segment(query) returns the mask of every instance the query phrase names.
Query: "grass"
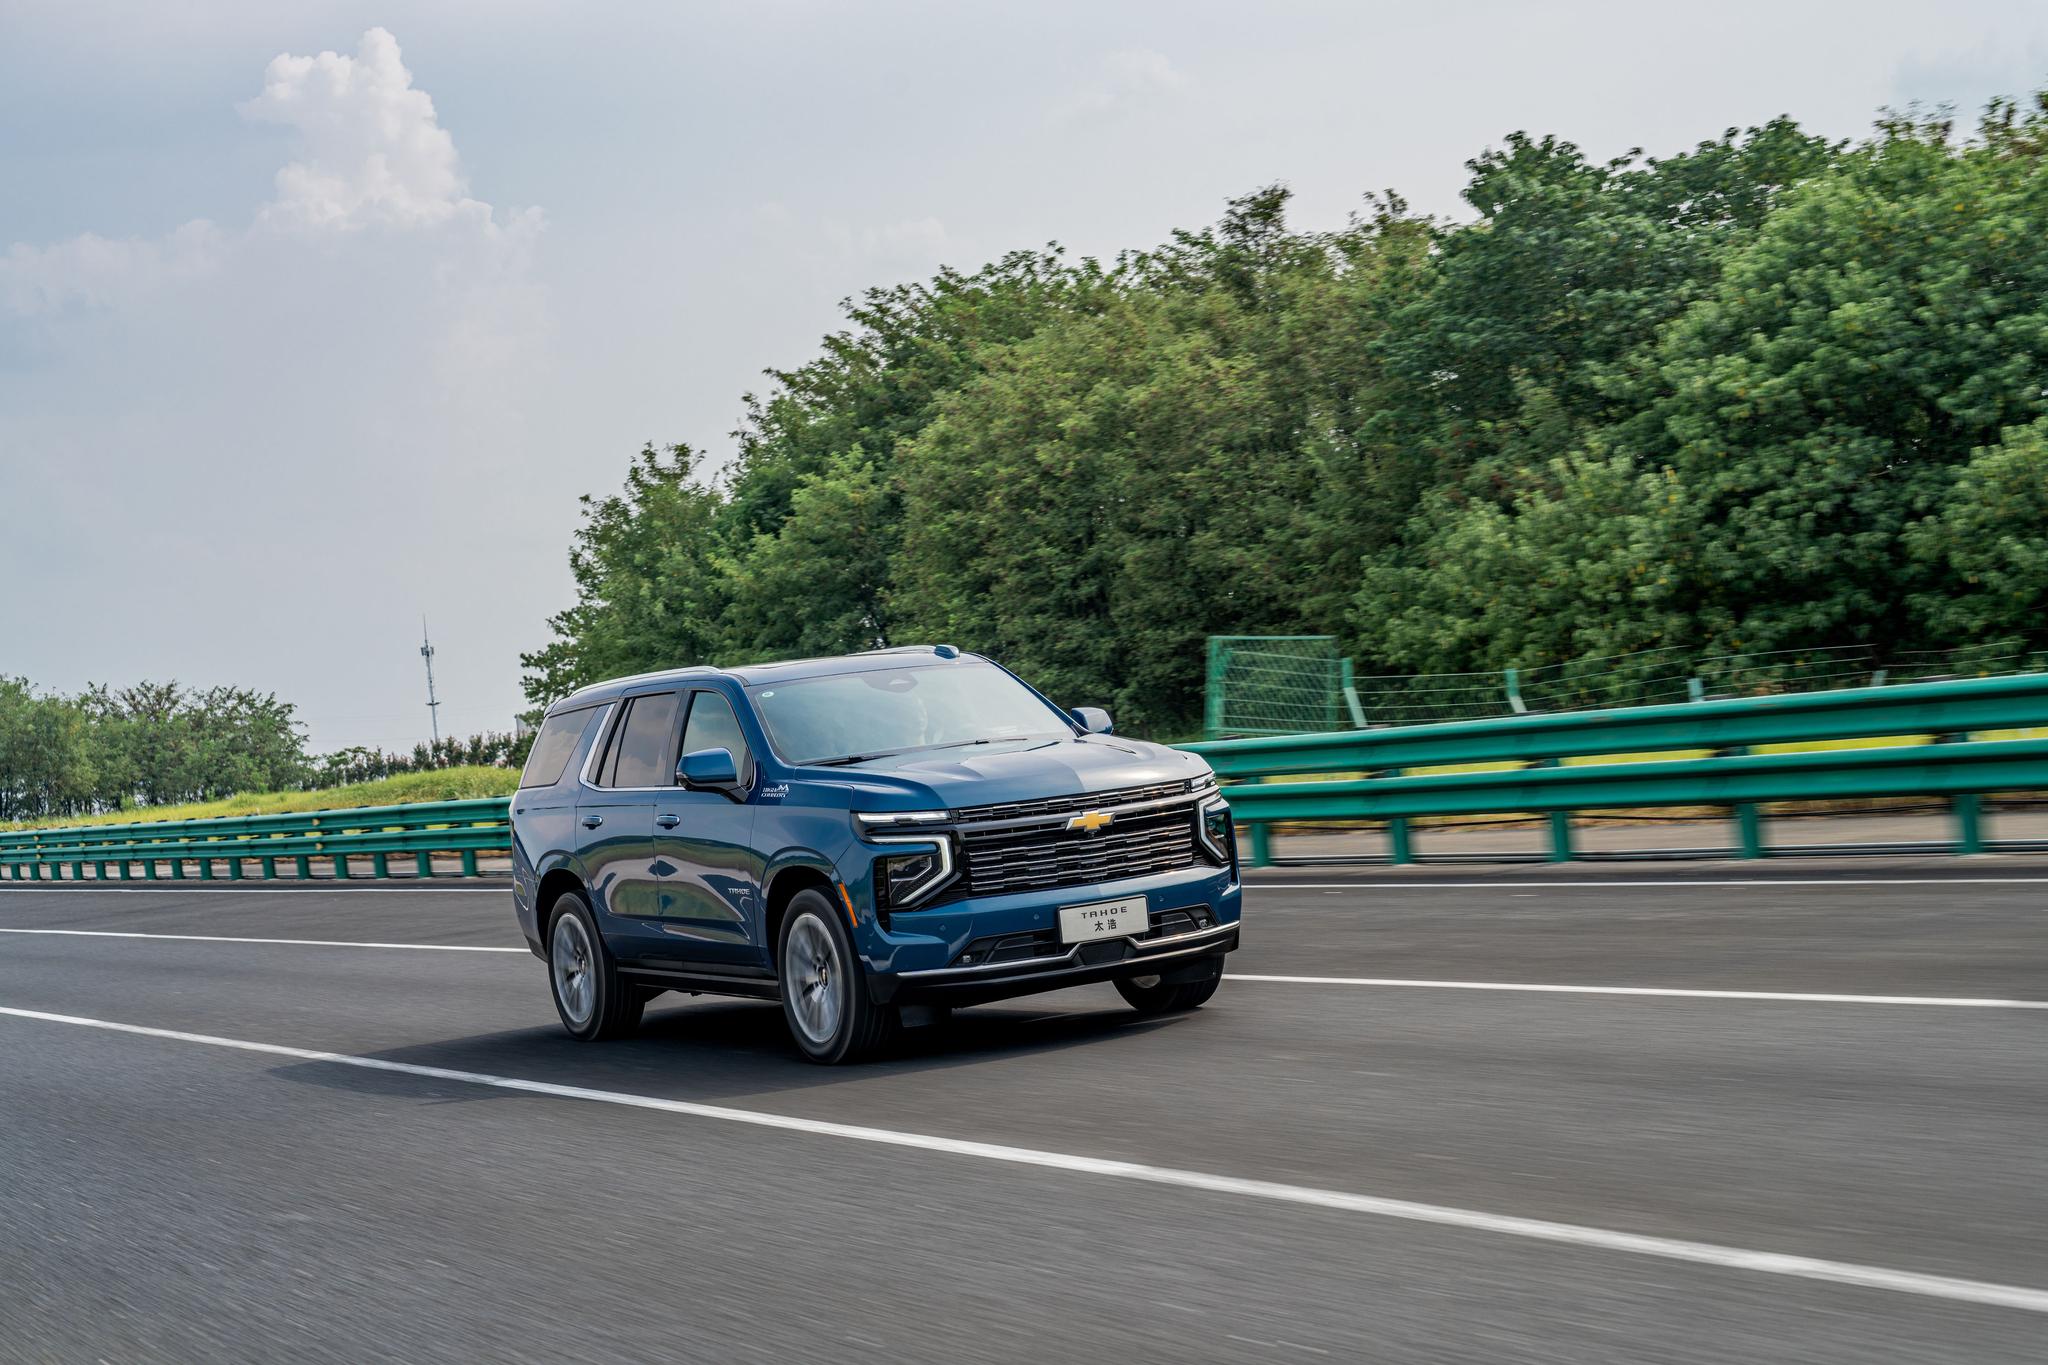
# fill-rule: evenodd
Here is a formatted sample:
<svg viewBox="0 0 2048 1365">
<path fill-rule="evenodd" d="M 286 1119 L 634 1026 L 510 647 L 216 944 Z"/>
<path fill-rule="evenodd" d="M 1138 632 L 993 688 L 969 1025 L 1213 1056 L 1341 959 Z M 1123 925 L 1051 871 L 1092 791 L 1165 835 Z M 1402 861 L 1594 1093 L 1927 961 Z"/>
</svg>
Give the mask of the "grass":
<svg viewBox="0 0 2048 1365">
<path fill-rule="evenodd" d="M 315 791 L 245 794 L 218 801 L 171 806 L 134 808 L 90 816 L 54 817 L 36 821 L 0 825 L 0 829 L 63 828 L 346 809 L 396 804 L 506 796 L 515 790 L 519 773 L 514 769 L 483 766 L 467 766 L 424 772 L 404 774 L 377 781 Z"/>
</svg>

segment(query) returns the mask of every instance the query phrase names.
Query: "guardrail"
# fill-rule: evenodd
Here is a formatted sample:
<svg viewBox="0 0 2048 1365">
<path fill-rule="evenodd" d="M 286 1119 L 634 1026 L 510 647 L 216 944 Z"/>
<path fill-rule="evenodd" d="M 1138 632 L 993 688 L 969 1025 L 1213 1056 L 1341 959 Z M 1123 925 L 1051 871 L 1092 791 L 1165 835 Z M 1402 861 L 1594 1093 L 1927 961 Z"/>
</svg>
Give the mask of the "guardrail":
<svg viewBox="0 0 2048 1365">
<path fill-rule="evenodd" d="M 1953 798 L 1956 853 L 1984 850 L 1979 792 L 2048 789 L 2048 740 L 1968 738 L 1974 733 L 2048 726 L 2048 673 L 1593 711 L 1527 715 L 1362 731 L 1188 744 L 1226 778 L 1262 779 L 1334 772 L 1372 774 L 1356 780 L 1284 782 L 1238 780 L 1226 789 L 1236 821 L 1250 832 L 1252 865 L 1271 863 L 1270 828 L 1280 822 L 1387 820 L 1393 862 L 1414 861 L 1408 818 L 1483 813 L 1548 813 L 1553 861 L 1573 858 L 1571 812 L 1596 809 L 1731 805 L 1742 857 L 1766 856 L 1761 801 L 1935 795 Z M 1835 751 L 1756 754 L 1756 746 L 1887 737 L 1897 744 Z M 1713 756 L 1574 764 L 1573 760 L 1696 749 L 1714 750 Z M 1414 773 L 1410 770 L 1484 763 L 1521 763 L 1507 771 Z"/>
<path fill-rule="evenodd" d="M 459 854 L 462 876 L 478 876 L 478 854 L 510 850 L 508 798 L 490 798 L 289 814 L 0 832 L 0 876 L 12 880 L 46 880 L 85 880 L 90 866 L 95 880 L 134 880 L 186 880 L 189 865 L 198 881 L 215 880 L 217 865 L 229 880 L 243 880 L 252 861 L 264 879 L 277 879 L 282 864 L 301 878 L 311 877 L 313 860 L 330 861 L 335 878 L 352 877 L 351 859 L 368 859 L 372 877 L 388 877 L 391 857 L 412 856 L 417 876 L 432 877 L 434 853 Z"/>
<path fill-rule="evenodd" d="M 2048 789 L 2048 739 L 1972 739 L 1984 732 L 2048 726 L 2048 673 L 1807 693 L 1191 744 L 1225 779 L 1236 822 L 1249 832 L 1253 866 L 1271 863 L 1271 829 L 1282 822 L 1387 821 L 1394 862 L 1414 861 L 1410 818 L 1496 813 L 1548 814 L 1553 861 L 1573 858 L 1573 812 L 1667 806 L 1730 806 L 1742 857 L 1767 855 L 1761 802 L 1907 796 L 1948 797 L 1955 820 L 1954 852 L 1983 851 L 1980 792 Z M 183 880 L 244 879 L 252 862 L 263 879 L 311 876 L 313 860 L 328 861 L 338 879 L 352 876 L 352 860 L 367 859 L 372 877 L 389 876 L 391 858 L 412 856 L 416 875 L 432 877 L 434 853 L 459 854 L 462 876 L 478 875 L 477 855 L 509 850 L 508 799 L 492 798 L 294 814 L 0 832 L 0 879 L 87 880 Z M 1754 753 L 1760 746 L 1890 738 L 1881 746 L 1827 751 Z M 1414 772 L 1476 764 L 1515 764 L 1503 771 Z M 1371 774 L 1342 780 L 1269 781 L 1324 773 Z M 1662 758 L 1657 754 L 1703 749 L 1713 756 Z"/>
</svg>

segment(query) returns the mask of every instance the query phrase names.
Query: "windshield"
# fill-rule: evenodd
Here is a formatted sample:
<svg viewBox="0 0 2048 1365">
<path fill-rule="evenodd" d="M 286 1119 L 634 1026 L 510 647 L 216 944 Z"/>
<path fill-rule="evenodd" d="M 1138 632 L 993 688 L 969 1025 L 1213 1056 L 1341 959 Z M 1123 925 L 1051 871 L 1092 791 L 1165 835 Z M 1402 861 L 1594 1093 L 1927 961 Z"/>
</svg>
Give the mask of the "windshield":
<svg viewBox="0 0 2048 1365">
<path fill-rule="evenodd" d="M 1072 734 L 1063 717 L 1008 674 L 993 666 L 965 661 L 840 674 L 757 686 L 749 690 L 772 743 L 786 761 L 798 765 L 876 757 L 916 749 Z"/>
</svg>

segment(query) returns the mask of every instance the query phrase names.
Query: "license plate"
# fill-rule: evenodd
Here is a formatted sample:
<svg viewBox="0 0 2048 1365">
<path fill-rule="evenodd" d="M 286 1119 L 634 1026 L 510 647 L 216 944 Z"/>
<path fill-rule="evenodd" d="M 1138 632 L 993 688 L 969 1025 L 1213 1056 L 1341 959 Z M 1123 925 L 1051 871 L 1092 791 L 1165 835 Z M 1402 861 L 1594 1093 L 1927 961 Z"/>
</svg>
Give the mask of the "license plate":
<svg viewBox="0 0 2048 1365">
<path fill-rule="evenodd" d="M 1068 944 L 1109 937 L 1120 937 L 1142 934 L 1149 926 L 1147 897 L 1139 896 L 1112 901 L 1063 907 L 1058 911 L 1061 942 Z"/>
</svg>

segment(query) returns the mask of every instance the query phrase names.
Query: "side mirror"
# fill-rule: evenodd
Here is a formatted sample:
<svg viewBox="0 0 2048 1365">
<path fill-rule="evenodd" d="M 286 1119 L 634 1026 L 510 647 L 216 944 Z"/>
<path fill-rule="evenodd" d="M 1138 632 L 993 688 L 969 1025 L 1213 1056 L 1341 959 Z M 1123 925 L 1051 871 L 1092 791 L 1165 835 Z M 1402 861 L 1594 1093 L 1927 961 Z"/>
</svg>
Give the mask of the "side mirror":
<svg viewBox="0 0 2048 1365">
<path fill-rule="evenodd" d="M 716 747 L 684 754 L 679 761 L 676 774 L 677 783 L 687 789 L 720 791 L 730 795 L 738 786 L 738 776 L 735 759 L 729 749 Z"/>
<path fill-rule="evenodd" d="M 1102 708 L 1092 707 L 1079 707 L 1071 709 L 1070 714 L 1086 733 L 1108 734 L 1113 732 L 1112 720 L 1108 712 Z"/>
</svg>

